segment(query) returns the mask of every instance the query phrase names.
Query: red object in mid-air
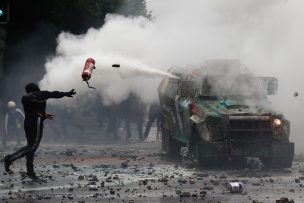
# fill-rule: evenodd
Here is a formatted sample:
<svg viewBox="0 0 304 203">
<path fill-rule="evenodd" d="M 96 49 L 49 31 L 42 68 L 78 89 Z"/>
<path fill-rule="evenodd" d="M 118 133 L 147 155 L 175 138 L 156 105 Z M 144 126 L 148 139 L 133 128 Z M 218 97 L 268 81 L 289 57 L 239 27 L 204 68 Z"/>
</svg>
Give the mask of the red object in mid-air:
<svg viewBox="0 0 304 203">
<path fill-rule="evenodd" d="M 85 63 L 85 65 L 81 76 L 82 76 L 83 81 L 85 81 L 87 83 L 88 87 L 92 88 L 94 88 L 89 86 L 88 81 L 91 78 L 92 74 L 94 68 L 95 70 L 95 60 L 92 58 L 88 58 Z"/>
<path fill-rule="evenodd" d="M 95 70 L 95 60 L 92 58 L 88 58 L 85 63 L 85 65 L 82 73 L 82 77 L 84 81 L 86 81 L 90 79 L 93 71 L 94 68 Z"/>
</svg>

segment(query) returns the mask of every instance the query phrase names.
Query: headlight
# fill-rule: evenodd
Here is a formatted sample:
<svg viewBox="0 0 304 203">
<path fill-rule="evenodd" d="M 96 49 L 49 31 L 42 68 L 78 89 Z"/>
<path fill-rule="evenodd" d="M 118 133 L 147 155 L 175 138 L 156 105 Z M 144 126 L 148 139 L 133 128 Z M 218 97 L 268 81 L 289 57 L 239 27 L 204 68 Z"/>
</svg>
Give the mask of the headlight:
<svg viewBox="0 0 304 203">
<path fill-rule="evenodd" d="M 282 122 L 280 119 L 274 119 L 273 123 L 275 127 L 277 127 L 281 126 Z"/>
</svg>

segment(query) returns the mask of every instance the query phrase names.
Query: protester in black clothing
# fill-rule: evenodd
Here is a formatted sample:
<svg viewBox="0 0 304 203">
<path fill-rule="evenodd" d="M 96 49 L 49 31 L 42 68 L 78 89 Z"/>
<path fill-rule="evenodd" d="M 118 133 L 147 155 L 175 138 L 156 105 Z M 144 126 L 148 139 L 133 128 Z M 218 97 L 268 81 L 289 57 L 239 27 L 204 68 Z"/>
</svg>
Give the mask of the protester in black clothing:
<svg viewBox="0 0 304 203">
<path fill-rule="evenodd" d="M 154 102 L 150 105 L 149 112 L 149 119 L 146 125 L 146 128 L 144 133 L 144 137 L 145 139 L 147 138 L 150 131 L 150 129 L 154 121 L 156 120 L 157 131 L 157 135 L 156 140 L 159 140 L 159 136 L 161 128 L 161 109 L 159 103 L 155 102 Z"/>
<path fill-rule="evenodd" d="M 46 91 L 40 91 L 39 87 L 33 83 L 29 83 L 25 88 L 27 95 L 22 96 L 22 102 L 25 114 L 24 127 L 27 141 L 27 145 L 14 153 L 6 156 L 4 159 L 4 164 L 6 172 L 10 172 L 9 166 L 16 160 L 26 156 L 26 161 L 27 175 L 33 179 L 37 179 L 34 169 L 33 161 L 34 157 L 34 154 L 38 147 L 42 137 L 43 129 L 43 121 L 46 119 L 52 119 L 54 116 L 45 112 L 46 108 L 46 101 L 51 98 L 71 97 L 77 93 L 73 89 L 68 92 L 60 92 L 56 91 L 52 92 Z"/>
</svg>

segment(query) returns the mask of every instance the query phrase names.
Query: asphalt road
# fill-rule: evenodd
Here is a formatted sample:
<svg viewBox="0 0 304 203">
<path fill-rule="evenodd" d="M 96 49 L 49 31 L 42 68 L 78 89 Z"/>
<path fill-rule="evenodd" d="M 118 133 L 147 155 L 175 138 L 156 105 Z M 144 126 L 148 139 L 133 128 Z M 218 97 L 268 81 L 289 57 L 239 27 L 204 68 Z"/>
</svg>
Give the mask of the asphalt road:
<svg viewBox="0 0 304 203">
<path fill-rule="evenodd" d="M 187 158 L 179 160 L 168 160 L 160 151 L 160 142 L 138 142 L 134 141 L 130 143 L 116 144 L 99 144 L 81 145 L 73 143 L 69 144 L 41 144 L 35 159 L 36 171 L 41 181 L 33 181 L 23 175 L 25 168 L 25 159 L 19 160 L 12 166 L 13 174 L 5 174 L 2 161 L 0 165 L 0 202 L 122 202 L 252 202 L 274 202 L 284 196 L 297 202 L 304 202 L 304 163 L 303 159 L 297 158 L 291 169 L 279 170 L 266 170 L 253 160 L 247 165 L 240 168 L 231 167 L 225 168 L 195 168 Z M 244 189 L 243 193 L 231 194 L 227 188 L 228 183 L 238 181 L 244 183 Z M 0 152 L 1 160 L 5 154 L 14 151 L 13 147 Z"/>
</svg>

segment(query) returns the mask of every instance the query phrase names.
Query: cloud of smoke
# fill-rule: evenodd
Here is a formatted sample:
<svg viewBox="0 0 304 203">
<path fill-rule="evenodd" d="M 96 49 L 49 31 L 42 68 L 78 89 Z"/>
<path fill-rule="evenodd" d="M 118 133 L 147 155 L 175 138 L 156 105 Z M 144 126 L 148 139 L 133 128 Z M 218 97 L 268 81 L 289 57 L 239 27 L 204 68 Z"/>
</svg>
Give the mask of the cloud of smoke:
<svg viewBox="0 0 304 203">
<path fill-rule="evenodd" d="M 91 29 L 84 35 L 78 36 L 67 33 L 63 33 L 59 35 L 58 39 L 57 56 L 48 61 L 45 66 L 47 72 L 40 84 L 42 88 L 53 89 L 62 89 L 62 84 L 66 84 L 66 88 L 75 88 L 79 94 L 76 97 L 83 97 L 86 93 L 91 92 L 91 94 L 100 93 L 105 104 L 119 103 L 127 97 L 130 92 L 136 93 L 144 101 L 154 100 L 156 92 L 151 93 L 142 87 L 145 87 L 149 89 L 155 87 L 159 81 L 154 79 L 171 75 L 158 69 L 152 68 L 141 62 L 140 58 L 127 54 L 129 53 L 140 52 L 140 48 L 130 41 L 132 33 L 145 32 L 143 26 L 151 23 L 146 19 L 141 17 L 134 19 L 130 19 L 119 16 L 108 16 L 106 25 L 100 29 Z M 97 91 L 93 93 L 80 78 L 85 60 L 89 57 L 93 57 L 96 61 L 96 68 L 90 81 L 91 85 L 96 87 Z M 121 68 L 113 68 L 111 65 L 115 63 L 121 64 Z M 127 39 L 121 39 L 120 35 L 125 36 Z M 127 33 L 127 29 L 131 29 L 131 33 Z"/>
<path fill-rule="evenodd" d="M 304 73 L 302 55 L 304 51 L 304 37 L 303 14 L 304 2 L 300 0 L 289 1 L 285 0 L 230 0 L 226 1 L 218 0 L 147 0 L 148 6 L 155 17 L 152 22 L 142 17 L 132 18 L 126 18 L 121 16 L 109 15 L 104 26 L 99 29 L 90 29 L 85 35 L 77 36 L 66 33 L 62 33 L 58 38 L 57 56 L 49 60 L 46 64 L 46 74 L 40 84 L 43 89 L 64 89 L 75 88 L 78 93 L 77 99 L 83 99 L 85 94 L 93 95 L 97 92 L 102 94 L 104 104 L 118 103 L 127 97 L 130 92 L 137 94 L 143 101 L 149 101 L 157 98 L 156 89 L 159 83 L 160 78 L 171 65 L 183 65 L 200 63 L 206 59 L 223 58 L 238 58 L 256 74 L 262 76 L 274 76 L 279 78 L 279 94 L 275 97 L 271 98 L 276 107 L 282 111 L 292 121 L 292 139 L 300 140 L 302 129 L 300 121 L 302 116 L 300 110 L 304 103 L 302 94 Z M 92 57 L 96 59 L 96 69 L 90 81 L 92 86 L 98 88 L 95 92 L 87 87 L 81 80 L 80 76 L 86 57 Z M 121 68 L 117 69 L 110 67 L 114 63 L 121 63 Z M 300 96 L 296 98 L 292 97 L 294 91 L 299 91 Z M 64 104 L 69 104 L 70 99 Z"/>
</svg>

